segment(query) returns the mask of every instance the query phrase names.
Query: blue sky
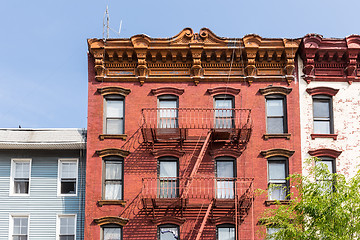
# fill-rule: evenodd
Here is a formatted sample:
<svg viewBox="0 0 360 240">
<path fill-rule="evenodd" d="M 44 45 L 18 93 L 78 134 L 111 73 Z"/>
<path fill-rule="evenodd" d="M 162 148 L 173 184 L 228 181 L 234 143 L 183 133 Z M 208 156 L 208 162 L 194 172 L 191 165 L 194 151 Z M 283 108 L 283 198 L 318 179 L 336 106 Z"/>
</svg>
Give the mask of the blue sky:
<svg viewBox="0 0 360 240">
<path fill-rule="evenodd" d="M 335 37 L 342 38 L 351 34 L 360 34 L 358 12 L 360 8 L 360 1 L 356 0 L 337 1 L 333 0 L 261 0 L 255 1 L 231 0 L 217 1 L 189 0 L 175 1 L 145 0 L 131 1 L 99 0 L 95 1 L 87 0 L 0 0 L 1 57 L 0 64 L 0 128 L 16 127 L 20 125 L 24 128 L 87 127 L 87 38 L 102 38 L 102 25 L 105 8 L 109 6 L 111 27 L 117 30 L 122 19 L 121 37 L 129 37 L 136 34 L 145 33 L 152 37 L 172 37 L 186 27 L 190 27 L 197 32 L 203 27 L 209 27 L 217 36 L 230 37 L 241 37 L 252 32 L 264 37 L 295 38 L 301 37 L 308 33 L 318 33 L 326 37 Z M 114 33 L 110 37 L 117 37 Z"/>
</svg>

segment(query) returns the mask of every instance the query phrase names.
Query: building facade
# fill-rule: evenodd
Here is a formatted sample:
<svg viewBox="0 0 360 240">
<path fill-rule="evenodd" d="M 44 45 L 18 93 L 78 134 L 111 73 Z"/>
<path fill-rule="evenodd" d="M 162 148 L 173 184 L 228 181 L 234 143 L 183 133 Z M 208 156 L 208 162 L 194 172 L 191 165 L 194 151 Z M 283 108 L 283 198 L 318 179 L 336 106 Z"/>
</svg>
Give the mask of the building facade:
<svg viewBox="0 0 360 240">
<path fill-rule="evenodd" d="M 360 35 L 352 35 L 342 39 L 324 38 L 320 35 L 314 34 L 309 34 L 304 37 L 301 44 L 299 55 L 300 97 L 301 123 L 301 136 L 302 156 L 304 163 L 310 156 L 321 158 L 328 167 L 330 172 L 343 174 L 347 177 L 352 177 L 359 170 L 360 158 L 360 68 Z M 304 173 L 307 174 L 308 168 L 304 164 Z"/>
<path fill-rule="evenodd" d="M 288 194 L 294 191 L 286 177 L 290 174 L 301 172 L 299 84 L 295 69 L 296 64 L 295 57 L 301 39 L 271 39 L 249 34 L 242 38 L 221 38 L 204 27 L 198 34 L 187 28 L 172 38 L 151 38 L 145 35 L 137 35 L 127 39 L 89 39 L 88 123 L 85 226 L 85 239 L 212 239 L 264 239 L 265 230 L 257 225 L 258 218 L 265 208 L 272 207 L 276 199 L 286 203 Z M 269 189 L 269 193 L 258 196 L 254 194 L 255 189 Z"/>
<path fill-rule="evenodd" d="M 0 239 L 32 239 L 36 240 L 63 239 L 83 239 L 85 191 L 85 163 L 86 131 L 81 129 L 0 129 Z"/>
</svg>

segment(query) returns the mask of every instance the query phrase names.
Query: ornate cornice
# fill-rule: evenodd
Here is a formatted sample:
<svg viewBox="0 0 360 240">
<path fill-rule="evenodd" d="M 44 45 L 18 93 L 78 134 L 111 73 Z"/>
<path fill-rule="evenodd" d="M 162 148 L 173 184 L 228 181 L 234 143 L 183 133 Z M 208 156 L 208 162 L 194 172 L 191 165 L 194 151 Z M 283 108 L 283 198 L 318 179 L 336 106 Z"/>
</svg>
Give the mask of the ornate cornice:
<svg viewBox="0 0 360 240">
<path fill-rule="evenodd" d="M 279 86 L 267 86 L 269 87 L 259 89 L 259 91 L 262 95 L 267 96 L 265 95 L 275 94 L 288 95 L 292 90 L 292 88 L 290 88 Z"/>
<path fill-rule="evenodd" d="M 178 96 L 182 95 L 184 93 L 184 89 L 181 89 L 173 87 L 159 87 L 161 88 L 153 89 L 152 88 L 151 93 L 156 96 L 162 95 L 165 94 L 177 95 Z"/>
<path fill-rule="evenodd" d="M 178 158 L 182 157 L 184 154 L 184 152 L 177 149 L 169 148 L 163 148 L 161 149 L 153 150 L 152 153 L 156 158 L 168 156 L 172 156 Z"/>
<path fill-rule="evenodd" d="M 98 88 L 97 91 L 102 95 L 118 94 L 123 96 L 127 96 L 131 91 L 130 89 L 119 87 L 105 87 L 101 88 Z"/>
<path fill-rule="evenodd" d="M 128 223 L 129 219 L 119 217 L 111 216 L 105 216 L 107 217 L 97 218 L 99 219 L 94 219 L 94 222 L 100 226 L 110 224 L 115 224 L 120 226 L 124 226 Z"/>
<path fill-rule="evenodd" d="M 294 151 L 293 151 L 285 149 L 269 149 L 271 150 L 262 151 L 260 152 L 263 157 L 267 158 L 278 156 L 281 156 L 289 158 L 290 157 L 296 152 Z"/>
<path fill-rule="evenodd" d="M 120 149 L 114 148 L 107 148 L 109 149 L 97 150 L 96 153 L 97 155 L 102 158 L 108 156 L 119 156 L 125 158 L 130 154 L 130 153 L 131 152 Z"/>
<path fill-rule="evenodd" d="M 309 94 L 313 96 L 314 95 L 322 95 L 335 96 L 339 90 L 340 89 L 335 89 L 328 87 L 317 87 L 313 88 L 307 88 L 306 91 Z"/>
<path fill-rule="evenodd" d="M 99 81 L 129 82 L 138 81 L 142 84 L 146 82 L 156 82 L 193 81 L 196 85 L 201 81 L 212 81 L 219 82 L 238 81 L 253 82 L 274 81 L 290 83 L 294 78 L 295 56 L 301 39 L 277 39 L 263 38 L 255 34 L 247 35 L 242 38 L 226 38 L 217 36 L 213 32 L 206 28 L 201 29 L 198 34 L 188 27 L 172 38 L 152 38 L 146 35 L 136 35 L 128 39 L 88 39 L 89 54 L 94 58 L 95 79 Z"/>
<path fill-rule="evenodd" d="M 323 38 L 323 36 L 315 34 L 309 34 L 304 37 L 299 50 L 300 55 L 302 58 L 304 63 L 303 72 L 305 74 L 304 79 L 308 84 L 312 81 L 326 81 L 347 82 L 350 84 L 355 81 L 360 81 L 360 73 L 357 66 L 359 64 L 360 50 L 360 35 L 352 35 L 342 39 L 328 38 Z"/>
<path fill-rule="evenodd" d="M 312 156 L 317 157 L 325 156 L 334 158 L 338 158 L 338 157 L 342 152 L 343 151 L 339 151 L 331 149 L 319 149 L 315 150 L 312 150 L 307 152 Z"/>
<path fill-rule="evenodd" d="M 185 218 L 174 217 L 174 216 L 172 217 L 163 217 L 155 218 L 151 220 L 152 223 L 157 225 L 168 224 L 174 224 L 179 226 L 183 224 L 186 220 Z"/>
<path fill-rule="evenodd" d="M 239 94 L 240 93 L 240 89 L 229 87 L 216 87 L 214 88 L 208 89 L 207 92 L 211 95 L 226 94 L 232 95 L 234 96 Z"/>
</svg>

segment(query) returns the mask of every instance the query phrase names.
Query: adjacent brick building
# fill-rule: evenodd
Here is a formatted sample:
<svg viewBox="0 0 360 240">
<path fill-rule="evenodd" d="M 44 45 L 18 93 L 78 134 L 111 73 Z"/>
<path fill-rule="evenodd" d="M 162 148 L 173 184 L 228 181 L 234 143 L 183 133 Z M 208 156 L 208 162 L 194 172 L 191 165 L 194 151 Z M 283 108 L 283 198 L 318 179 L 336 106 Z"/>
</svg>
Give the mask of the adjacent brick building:
<svg viewBox="0 0 360 240">
<path fill-rule="evenodd" d="M 275 199 L 286 201 L 287 191 L 293 191 L 286 178 L 289 174 L 301 172 L 299 83 L 295 74 L 295 56 L 301 39 L 267 39 L 254 34 L 239 38 L 221 38 L 205 28 L 196 33 L 187 28 L 172 38 L 151 38 L 145 35 L 137 35 L 127 39 L 89 39 L 88 131 L 86 189 L 85 230 L 85 239 L 236 239 L 263 239 L 265 230 L 257 226 L 258 217 L 264 209 L 271 206 Z M 267 189 L 271 183 L 276 185 L 268 195 L 254 195 L 254 189 Z"/>
<path fill-rule="evenodd" d="M 352 35 L 342 39 L 324 38 L 320 35 L 314 34 L 309 34 L 304 37 L 302 41 L 299 53 L 299 60 L 300 92 L 302 155 L 304 161 L 312 156 L 322 158 L 324 162 L 328 165 L 330 171 L 343 174 L 347 177 L 351 177 L 359 170 L 360 158 L 360 75 L 359 67 L 360 65 L 360 35 Z M 307 167 L 304 165 L 304 173 L 307 173 Z"/>
</svg>

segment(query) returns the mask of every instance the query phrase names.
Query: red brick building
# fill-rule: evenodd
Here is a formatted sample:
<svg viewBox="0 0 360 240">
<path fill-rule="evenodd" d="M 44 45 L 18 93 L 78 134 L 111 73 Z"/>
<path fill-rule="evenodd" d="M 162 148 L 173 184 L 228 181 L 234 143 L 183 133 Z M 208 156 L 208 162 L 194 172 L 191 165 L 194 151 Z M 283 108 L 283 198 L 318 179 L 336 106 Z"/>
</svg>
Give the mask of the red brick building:
<svg viewBox="0 0 360 240">
<path fill-rule="evenodd" d="M 127 39 L 89 39 L 88 129 L 85 234 L 85 239 L 258 239 L 264 238 L 264 229 L 260 229 L 257 224 L 259 214 L 276 200 L 288 201 L 286 195 L 293 190 L 285 177 L 296 172 L 301 173 L 299 96 L 298 83 L 294 75 L 295 57 L 300 39 L 269 39 L 254 35 L 247 35 L 242 38 L 221 38 L 205 28 L 196 33 L 187 28 L 174 37 L 166 39 L 137 35 Z M 254 194 L 255 189 L 267 189 L 270 183 L 273 187 L 268 196 L 264 194 L 259 196 Z"/>
</svg>

